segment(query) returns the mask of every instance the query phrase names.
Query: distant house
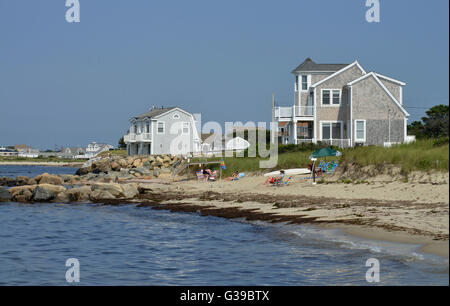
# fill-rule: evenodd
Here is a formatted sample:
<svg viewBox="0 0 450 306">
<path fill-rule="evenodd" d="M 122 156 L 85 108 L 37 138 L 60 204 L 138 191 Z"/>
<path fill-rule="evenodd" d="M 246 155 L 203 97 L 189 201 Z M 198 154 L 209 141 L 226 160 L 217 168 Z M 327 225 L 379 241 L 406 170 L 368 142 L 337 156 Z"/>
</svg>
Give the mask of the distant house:
<svg viewBox="0 0 450 306">
<path fill-rule="evenodd" d="M 103 152 L 108 151 L 114 148 L 112 145 L 101 143 L 91 142 L 87 147 L 85 151 L 85 155 L 89 158 L 94 157 L 99 154 Z"/>
<path fill-rule="evenodd" d="M 386 145 L 408 142 L 411 138 L 407 136 L 407 122 L 409 115 L 403 105 L 403 89 L 406 83 L 374 72 L 367 73 L 357 61 L 350 64 L 318 64 L 308 58 L 292 72 L 295 78 L 294 89 L 294 105 L 288 107 L 274 106 L 272 111 L 273 121 L 278 122 L 278 142 L 284 144 L 298 144 L 304 142 L 322 142 L 337 146 L 348 147 L 359 145 Z"/>
<path fill-rule="evenodd" d="M 240 137 L 236 137 L 232 138 L 232 134 L 229 135 L 229 139 L 227 139 L 222 135 L 218 133 L 211 133 L 207 134 L 202 134 L 202 153 L 207 154 L 221 153 L 223 151 L 239 151 L 244 150 L 250 147 L 250 143 L 246 140 Z"/>
<path fill-rule="evenodd" d="M 18 156 L 18 152 L 14 150 L 8 149 L 4 147 L 0 147 L 0 156 L 8 157 L 9 156 Z"/>
<path fill-rule="evenodd" d="M 130 128 L 128 132 L 124 137 L 124 141 L 127 146 L 127 155 L 146 155 L 169 154 L 182 154 L 195 153 L 201 151 L 201 139 L 199 135 L 193 115 L 183 109 L 176 107 L 168 108 L 152 108 L 147 112 L 130 119 Z"/>
<path fill-rule="evenodd" d="M 24 145 L 16 145 L 14 146 L 15 150 L 19 153 L 17 154 L 19 157 L 36 158 L 39 156 L 40 150 L 38 149 L 34 149 L 31 147 L 27 145 L 23 144 Z"/>
<path fill-rule="evenodd" d="M 77 147 L 74 147 L 70 148 L 64 148 L 61 150 L 61 154 L 59 156 L 63 158 L 89 158 L 89 156 L 86 156 L 86 149 L 84 148 Z"/>
</svg>

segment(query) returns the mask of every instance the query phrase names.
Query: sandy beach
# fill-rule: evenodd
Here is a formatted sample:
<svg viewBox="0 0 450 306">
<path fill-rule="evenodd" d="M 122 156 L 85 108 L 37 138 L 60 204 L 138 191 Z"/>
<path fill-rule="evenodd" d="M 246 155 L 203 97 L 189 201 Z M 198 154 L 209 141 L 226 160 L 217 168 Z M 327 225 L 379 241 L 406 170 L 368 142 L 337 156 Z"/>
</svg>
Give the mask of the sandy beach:
<svg viewBox="0 0 450 306">
<path fill-rule="evenodd" d="M 220 181 L 216 182 L 190 181 L 171 181 L 168 177 L 150 180 L 135 180 L 143 188 L 147 188 L 149 192 L 139 200 L 144 205 L 150 205 L 156 208 L 177 211 L 198 211 L 205 215 L 213 215 L 228 218 L 245 218 L 249 220 L 261 220 L 271 222 L 286 222 L 302 224 L 314 224 L 320 226 L 344 229 L 346 233 L 368 239 L 372 239 L 416 244 L 423 245 L 421 251 L 445 256 L 449 255 L 449 195 L 448 172 L 441 177 L 441 183 L 437 183 L 384 181 L 380 178 L 361 184 L 350 184 L 336 183 L 312 185 L 310 180 L 305 180 L 300 177 L 294 177 L 290 184 L 280 187 L 264 186 L 265 177 L 261 176 L 249 176 L 233 182 Z"/>
</svg>

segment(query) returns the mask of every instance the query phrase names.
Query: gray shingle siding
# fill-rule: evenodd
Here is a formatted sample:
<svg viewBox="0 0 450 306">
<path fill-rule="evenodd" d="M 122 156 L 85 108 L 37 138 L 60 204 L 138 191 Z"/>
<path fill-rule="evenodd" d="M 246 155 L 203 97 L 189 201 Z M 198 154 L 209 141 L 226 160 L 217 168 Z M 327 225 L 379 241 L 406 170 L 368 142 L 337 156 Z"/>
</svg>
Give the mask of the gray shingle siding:
<svg viewBox="0 0 450 306">
<path fill-rule="evenodd" d="M 353 130 L 354 128 L 355 120 L 360 119 L 366 120 L 366 145 L 382 145 L 389 140 L 389 120 L 390 122 L 390 142 L 404 142 L 404 136 L 405 115 L 380 86 L 373 77 L 368 77 L 352 86 L 352 110 Z M 353 139 L 356 137 L 353 132 Z"/>
<path fill-rule="evenodd" d="M 320 121 L 343 121 L 345 128 L 343 132 L 343 138 L 349 138 L 348 122 L 350 119 L 350 108 L 347 104 L 347 93 L 345 87 L 348 83 L 362 76 L 363 72 L 356 65 L 328 80 L 316 87 L 316 118 L 317 122 L 316 127 L 316 133 L 318 140 L 320 137 Z M 322 106 L 322 89 L 341 89 L 341 103 L 339 107 L 333 106 Z"/>
</svg>

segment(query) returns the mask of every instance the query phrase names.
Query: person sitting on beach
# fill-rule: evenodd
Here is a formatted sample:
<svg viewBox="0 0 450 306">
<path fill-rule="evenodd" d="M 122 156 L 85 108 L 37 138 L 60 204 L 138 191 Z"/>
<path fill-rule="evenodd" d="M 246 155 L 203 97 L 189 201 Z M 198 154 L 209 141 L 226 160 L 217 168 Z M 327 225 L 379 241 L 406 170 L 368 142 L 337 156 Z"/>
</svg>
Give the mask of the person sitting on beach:
<svg viewBox="0 0 450 306">
<path fill-rule="evenodd" d="M 282 181 L 285 175 L 285 171 L 284 170 L 280 170 L 280 176 L 276 177 L 270 177 L 265 181 L 264 185 L 271 184 L 276 184 L 278 182 Z"/>
<path fill-rule="evenodd" d="M 233 173 L 231 177 L 228 177 L 223 180 L 225 181 L 233 181 L 239 179 L 239 172 L 237 171 Z"/>
</svg>

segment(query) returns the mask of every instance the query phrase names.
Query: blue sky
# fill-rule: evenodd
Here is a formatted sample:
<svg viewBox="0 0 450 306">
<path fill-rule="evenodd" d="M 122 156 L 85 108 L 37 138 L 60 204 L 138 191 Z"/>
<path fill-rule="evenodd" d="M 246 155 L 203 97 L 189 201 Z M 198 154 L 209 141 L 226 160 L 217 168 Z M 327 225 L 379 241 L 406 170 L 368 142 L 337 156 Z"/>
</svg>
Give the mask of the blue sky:
<svg viewBox="0 0 450 306">
<path fill-rule="evenodd" d="M 293 105 L 293 76 L 289 73 L 308 56 L 320 63 L 350 63 L 357 59 L 366 71 L 375 71 L 406 82 L 404 102 L 413 120 L 419 119 L 427 108 L 437 104 L 448 104 L 449 64 L 449 1 L 381 0 L 381 23 L 365 22 L 365 0 L 268 1 L 264 0 L 226 1 L 204 0 L 178 1 L 174 0 L 152 1 L 81 0 L 81 22 L 69 24 L 65 20 L 65 0 L 28 1 L 20 0 L 0 0 L 0 145 L 28 144 L 39 148 L 84 145 L 91 141 L 107 142 L 116 145 L 118 140 L 127 130 L 129 117 L 146 111 L 152 106 L 179 106 L 193 113 L 201 112 L 203 121 L 270 121 L 272 91 L 280 105 Z"/>
</svg>

